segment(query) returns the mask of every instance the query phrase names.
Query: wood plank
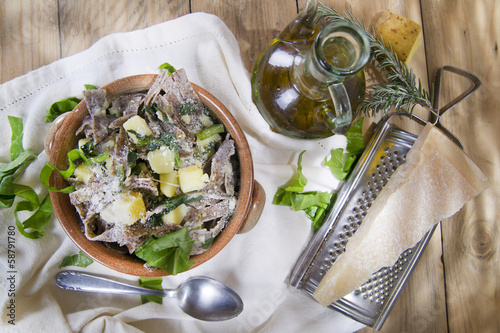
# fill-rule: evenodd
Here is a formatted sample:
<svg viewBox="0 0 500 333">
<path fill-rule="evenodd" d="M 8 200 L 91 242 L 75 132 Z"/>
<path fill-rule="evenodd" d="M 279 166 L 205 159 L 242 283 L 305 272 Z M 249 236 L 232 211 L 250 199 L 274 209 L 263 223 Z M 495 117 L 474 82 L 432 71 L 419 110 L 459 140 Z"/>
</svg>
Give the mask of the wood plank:
<svg viewBox="0 0 500 333">
<path fill-rule="evenodd" d="M 264 48 L 297 14 L 297 8 L 295 0 L 285 0 L 276 1 L 254 0 L 231 1 L 217 0 L 191 0 L 191 7 L 192 12 L 202 11 L 219 16 L 225 23 L 233 33 L 238 41 L 242 56 L 243 61 L 247 69 L 251 74 L 255 63 L 260 53 Z"/>
<path fill-rule="evenodd" d="M 448 316 L 450 331 L 484 332 L 498 332 L 500 328 L 499 310 L 500 296 L 498 292 L 500 285 L 500 239 L 498 199 L 500 198 L 500 172 L 498 167 L 500 159 L 500 138 L 498 131 L 500 120 L 498 114 L 500 79 L 498 44 L 500 35 L 498 2 L 494 0 L 474 1 L 442 1 L 438 3 L 430 0 L 423 0 L 422 5 L 430 9 L 423 12 L 427 44 L 429 71 L 444 65 L 455 66 L 471 72 L 479 76 L 483 82 L 482 87 L 473 95 L 464 101 L 442 118 L 442 122 L 462 140 L 466 151 L 492 182 L 491 187 L 465 206 L 463 210 L 443 225 L 443 250 L 448 308 Z M 444 102 L 448 101 L 461 92 L 468 84 L 450 75 L 442 90 Z"/>
<path fill-rule="evenodd" d="M 40 0 L 38 1 L 1 1 L 0 6 L 0 39 L 1 43 L 0 54 L 0 84 L 5 82 L 39 67 L 51 63 L 59 58 L 59 46 L 58 13 L 57 2 Z"/>
<path fill-rule="evenodd" d="M 172 19 L 183 15 L 189 13 L 189 2 L 180 0 L 175 0 L 166 2 L 150 0 L 137 2 L 137 1 L 116 0 L 114 1 L 76 1 L 60 0 L 59 4 L 61 21 L 60 25 L 61 37 L 61 56 L 65 57 L 76 53 L 85 50 L 101 38 L 109 34 L 117 32 L 125 32 L 140 29 Z"/>
<path fill-rule="evenodd" d="M 447 330 L 446 315 L 446 308 L 443 277 L 441 242 L 440 228 L 438 228 L 410 278 L 407 283 L 384 325 L 381 332 L 442 332 Z M 422 25 L 419 2 L 399 1 L 378 1 L 366 2 L 329 0 L 323 2 L 326 6 L 330 6 L 342 13 L 347 10 L 351 11 L 355 17 L 363 20 L 369 29 L 372 24 L 372 17 L 382 10 L 387 10 L 409 18 Z M 423 43 L 409 64 L 416 74 L 422 81 L 423 87 L 428 87 L 425 47 Z M 420 127 L 407 121 L 398 124 L 410 132 L 418 133 Z M 428 112 L 420 109 L 418 112 L 427 118 Z M 373 332 L 372 328 L 366 328 L 361 332 Z M 304 6 L 306 1 L 299 2 L 299 7 Z M 376 115 L 372 120 L 379 119 Z"/>
</svg>

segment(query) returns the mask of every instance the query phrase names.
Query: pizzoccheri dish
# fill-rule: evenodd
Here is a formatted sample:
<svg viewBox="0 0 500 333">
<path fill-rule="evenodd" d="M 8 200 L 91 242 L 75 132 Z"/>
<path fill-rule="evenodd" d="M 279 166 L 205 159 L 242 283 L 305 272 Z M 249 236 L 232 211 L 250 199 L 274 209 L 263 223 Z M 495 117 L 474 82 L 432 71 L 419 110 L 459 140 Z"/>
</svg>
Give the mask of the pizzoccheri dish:
<svg viewBox="0 0 500 333">
<path fill-rule="evenodd" d="M 163 69 L 148 91 L 107 97 L 105 89 L 92 89 L 84 92 L 84 98 L 89 114 L 83 121 L 76 134 L 84 137 L 78 141 L 78 157 L 72 176 L 67 179 L 76 189 L 68 195 L 81 220 L 83 231 L 88 240 L 103 242 L 112 247 L 119 247 L 146 260 L 147 269 L 154 269 L 143 255 L 137 255 L 147 242 L 181 230 L 189 236 L 187 247 L 185 237 L 180 247 L 188 256 L 200 254 L 207 250 L 229 220 L 234 211 L 238 197 L 239 177 L 234 140 L 194 91 L 183 68 L 172 73 Z"/>
</svg>

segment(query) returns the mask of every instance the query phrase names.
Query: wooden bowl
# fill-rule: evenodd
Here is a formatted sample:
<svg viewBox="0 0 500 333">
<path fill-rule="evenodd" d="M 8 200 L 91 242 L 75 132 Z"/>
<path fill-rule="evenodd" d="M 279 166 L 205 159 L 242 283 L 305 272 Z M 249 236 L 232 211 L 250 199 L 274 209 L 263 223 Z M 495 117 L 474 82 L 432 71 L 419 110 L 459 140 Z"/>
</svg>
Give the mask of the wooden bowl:
<svg viewBox="0 0 500 333">
<path fill-rule="evenodd" d="M 201 254 L 193 256 L 189 259 L 195 261 L 193 268 L 202 264 L 217 254 L 233 237 L 237 233 L 249 231 L 257 222 L 263 210 L 265 199 L 265 193 L 261 185 L 254 180 L 253 165 L 251 153 L 246 137 L 235 119 L 225 106 L 211 94 L 195 84 L 191 85 L 204 103 L 220 120 L 235 141 L 237 158 L 239 162 L 240 172 L 240 186 L 237 204 L 232 217 L 208 250 Z M 76 210 L 70 202 L 68 194 L 56 192 L 50 192 L 50 196 L 56 217 L 67 234 L 79 248 L 94 260 L 116 271 L 137 276 L 164 276 L 169 274 L 160 269 L 151 272 L 144 268 L 144 261 L 133 255 L 125 254 L 107 247 L 104 243 L 87 239 L 82 230 L 82 224 Z M 49 130 L 45 139 L 46 150 L 50 158 L 50 162 L 61 170 L 65 170 L 68 166 L 67 152 L 76 147 L 79 138 L 75 134 L 81 123 L 89 113 L 84 100 L 76 106 L 74 110 L 63 115 L 55 121 Z M 157 77 L 154 73 L 122 78 L 103 87 L 106 91 L 108 96 L 147 91 Z M 66 187 L 67 183 L 59 173 L 53 172 L 50 182 L 53 187 L 60 188 Z"/>
</svg>

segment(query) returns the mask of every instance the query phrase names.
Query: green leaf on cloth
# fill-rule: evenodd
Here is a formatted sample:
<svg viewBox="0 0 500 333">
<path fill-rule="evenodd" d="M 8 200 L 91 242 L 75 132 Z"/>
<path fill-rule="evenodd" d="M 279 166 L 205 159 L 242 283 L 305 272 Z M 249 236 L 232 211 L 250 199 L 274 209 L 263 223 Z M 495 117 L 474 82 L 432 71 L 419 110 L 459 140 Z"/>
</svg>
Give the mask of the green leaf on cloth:
<svg viewBox="0 0 500 333">
<path fill-rule="evenodd" d="M 335 196 L 333 193 L 312 191 L 304 192 L 304 189 L 307 184 L 307 180 L 302 171 L 302 158 L 305 151 L 302 151 L 299 156 L 297 164 L 297 173 L 295 181 L 291 185 L 279 187 L 273 199 L 273 204 L 278 205 L 290 206 L 295 211 L 304 211 L 306 215 L 312 222 L 312 229 L 315 231 L 319 229 L 323 221 L 324 214 L 326 210 Z"/>
<path fill-rule="evenodd" d="M 140 277 L 139 280 L 139 286 L 141 287 L 158 290 L 163 290 L 162 284 L 163 278 L 159 277 Z M 150 301 L 160 304 L 162 304 L 163 297 L 161 296 L 149 296 L 141 295 L 141 300 L 142 304 L 144 304 Z"/>
<path fill-rule="evenodd" d="M 86 254 L 82 251 L 80 250 L 78 254 L 67 256 L 62 260 L 60 265 L 59 268 L 70 266 L 73 266 L 85 268 L 89 266 L 89 265 L 93 263 L 93 260 Z"/>
</svg>

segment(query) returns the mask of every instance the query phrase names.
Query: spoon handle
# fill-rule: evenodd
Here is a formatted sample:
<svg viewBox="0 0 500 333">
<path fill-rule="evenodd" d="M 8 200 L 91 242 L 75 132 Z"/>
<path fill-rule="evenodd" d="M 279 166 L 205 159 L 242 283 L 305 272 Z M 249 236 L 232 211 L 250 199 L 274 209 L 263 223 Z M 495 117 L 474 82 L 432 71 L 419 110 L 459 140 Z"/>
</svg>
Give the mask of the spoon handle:
<svg viewBox="0 0 500 333">
<path fill-rule="evenodd" d="M 95 292 L 119 294 L 136 294 L 148 296 L 169 296 L 168 292 L 161 290 L 157 290 L 139 287 L 130 285 L 104 278 L 77 271 L 68 270 L 58 273 L 56 277 L 56 285 L 60 288 L 66 290 L 89 292 Z"/>
</svg>

